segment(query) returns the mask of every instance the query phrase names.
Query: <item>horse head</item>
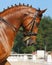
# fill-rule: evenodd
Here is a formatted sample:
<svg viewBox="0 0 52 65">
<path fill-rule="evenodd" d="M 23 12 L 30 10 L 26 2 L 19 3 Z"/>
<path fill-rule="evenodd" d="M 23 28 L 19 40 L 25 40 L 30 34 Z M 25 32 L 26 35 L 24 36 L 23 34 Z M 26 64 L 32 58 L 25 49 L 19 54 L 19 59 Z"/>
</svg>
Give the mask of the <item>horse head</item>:
<svg viewBox="0 0 52 65">
<path fill-rule="evenodd" d="M 27 16 L 24 21 L 24 24 L 23 24 L 26 30 L 24 33 L 25 37 L 23 40 L 26 41 L 28 41 L 28 43 L 26 43 L 31 45 L 32 43 L 36 43 L 36 38 L 38 31 L 38 27 L 39 25 L 43 14 L 46 10 L 47 9 L 42 10 L 38 9 L 37 11 L 36 9 L 34 13 L 29 13 L 31 14 Z"/>
</svg>

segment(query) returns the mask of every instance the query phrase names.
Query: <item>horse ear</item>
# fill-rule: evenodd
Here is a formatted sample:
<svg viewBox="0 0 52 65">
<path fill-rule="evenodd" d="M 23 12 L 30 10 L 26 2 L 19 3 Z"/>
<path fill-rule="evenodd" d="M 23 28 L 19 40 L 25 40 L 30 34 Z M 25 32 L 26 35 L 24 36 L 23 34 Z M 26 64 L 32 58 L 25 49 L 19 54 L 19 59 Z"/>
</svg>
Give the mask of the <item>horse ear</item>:
<svg viewBox="0 0 52 65">
<path fill-rule="evenodd" d="M 40 11 L 42 12 L 40 14 L 44 13 L 47 9 L 45 9 Z"/>
</svg>

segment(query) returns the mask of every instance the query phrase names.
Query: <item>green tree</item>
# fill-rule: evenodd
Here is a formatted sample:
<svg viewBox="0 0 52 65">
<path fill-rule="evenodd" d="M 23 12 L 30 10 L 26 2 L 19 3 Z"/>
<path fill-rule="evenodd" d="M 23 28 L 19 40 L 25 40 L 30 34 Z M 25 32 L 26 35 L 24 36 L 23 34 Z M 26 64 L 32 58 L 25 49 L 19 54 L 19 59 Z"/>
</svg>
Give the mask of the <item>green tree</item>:
<svg viewBox="0 0 52 65">
<path fill-rule="evenodd" d="M 44 16 L 41 21 L 40 24 L 38 34 L 37 39 L 37 43 L 40 44 L 39 47 L 43 47 L 41 48 L 43 49 L 45 45 L 47 46 L 47 50 L 52 50 L 52 46 L 51 48 L 52 44 L 51 46 L 52 41 L 51 43 L 52 37 L 52 19 L 48 16 L 49 17 Z M 40 45 L 42 44 L 42 46 Z"/>
<path fill-rule="evenodd" d="M 44 16 L 41 21 L 39 27 L 37 38 L 36 43 L 37 43 L 36 46 L 32 45 L 33 46 L 28 46 L 26 47 L 22 39 L 23 39 L 23 32 L 21 32 L 19 31 L 16 36 L 14 43 L 15 43 L 13 49 L 15 52 L 20 53 L 31 53 L 37 50 L 38 49 L 45 49 L 45 44 L 47 47 L 47 51 L 52 51 L 52 18 L 48 16 Z M 22 27 L 19 29 L 23 31 L 23 28 Z"/>
</svg>

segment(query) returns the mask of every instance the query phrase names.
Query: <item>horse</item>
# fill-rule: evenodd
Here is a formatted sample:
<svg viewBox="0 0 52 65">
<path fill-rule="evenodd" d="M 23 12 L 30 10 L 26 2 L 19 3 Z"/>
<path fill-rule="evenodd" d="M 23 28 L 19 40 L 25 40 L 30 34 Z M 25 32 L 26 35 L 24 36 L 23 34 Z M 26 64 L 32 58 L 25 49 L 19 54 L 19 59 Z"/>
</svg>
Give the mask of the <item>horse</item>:
<svg viewBox="0 0 52 65">
<path fill-rule="evenodd" d="M 14 39 L 16 36 L 16 34 L 21 26 L 23 27 L 24 31 L 24 36 L 29 36 L 31 40 L 30 44 L 31 42 L 31 44 L 34 43 L 35 43 L 36 37 L 38 31 L 38 27 L 40 23 L 42 16 L 42 15 L 46 10 L 47 9 L 42 10 L 31 7 L 32 6 L 24 5 L 25 4 L 21 5 L 22 4 L 16 5 L 15 3 L 15 6 L 9 7 L 3 11 L 1 12 L 0 13 L 0 65 L 10 65 L 10 63 L 7 63 L 6 59 L 7 59 L 10 54 L 12 48 L 14 44 Z"/>
</svg>

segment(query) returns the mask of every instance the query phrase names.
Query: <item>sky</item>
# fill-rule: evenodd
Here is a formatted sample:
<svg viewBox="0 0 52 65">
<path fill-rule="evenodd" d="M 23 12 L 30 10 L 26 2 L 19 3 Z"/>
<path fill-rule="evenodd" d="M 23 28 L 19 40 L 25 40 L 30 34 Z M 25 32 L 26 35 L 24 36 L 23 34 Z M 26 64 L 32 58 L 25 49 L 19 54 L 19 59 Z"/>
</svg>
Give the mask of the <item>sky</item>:
<svg viewBox="0 0 52 65">
<path fill-rule="evenodd" d="M 7 8 L 8 6 L 11 7 L 11 5 L 17 4 L 18 6 L 19 3 L 23 4 L 23 3 L 27 5 L 28 4 L 33 6 L 31 7 L 37 8 L 38 9 L 39 7 L 42 11 L 42 9 L 46 9 L 47 7 L 47 10 L 44 14 L 44 16 L 48 16 L 52 17 L 52 0 L 0 0 L 0 12 L 3 11 L 4 8 L 8 9 Z"/>
</svg>

